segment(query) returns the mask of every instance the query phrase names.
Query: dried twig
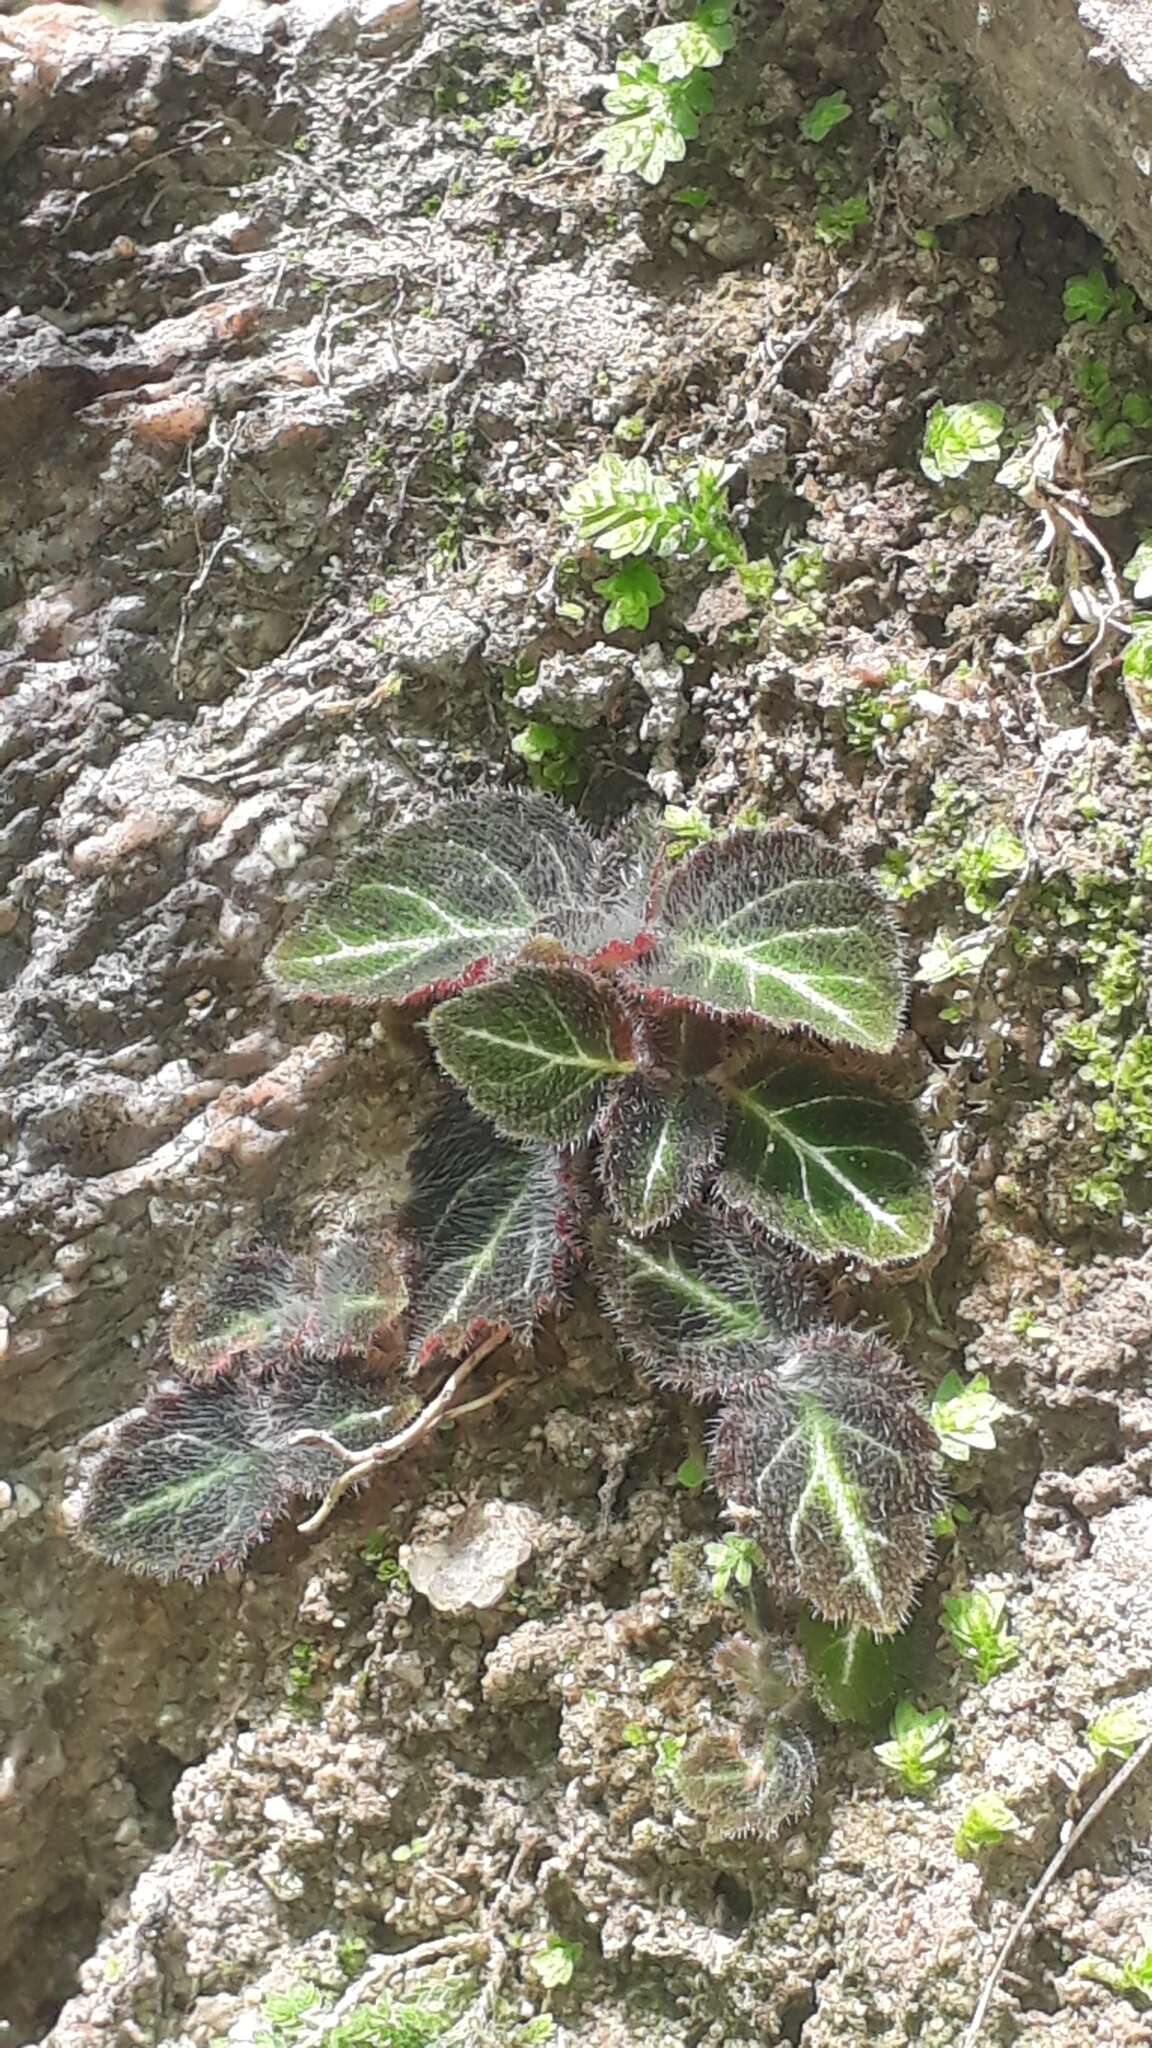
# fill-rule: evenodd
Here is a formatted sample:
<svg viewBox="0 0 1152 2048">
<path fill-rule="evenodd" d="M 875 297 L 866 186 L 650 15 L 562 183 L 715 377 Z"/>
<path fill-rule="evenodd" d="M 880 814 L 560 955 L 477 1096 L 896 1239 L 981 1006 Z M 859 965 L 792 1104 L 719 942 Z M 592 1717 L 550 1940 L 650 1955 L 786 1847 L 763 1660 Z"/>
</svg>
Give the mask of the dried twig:
<svg viewBox="0 0 1152 2048">
<path fill-rule="evenodd" d="M 347 1460 L 345 1471 L 339 1474 L 315 1512 L 298 1526 L 300 1533 L 311 1534 L 322 1528 L 347 1490 L 373 1476 L 376 1470 L 399 1457 L 455 1411 L 455 1396 L 481 1362 L 508 1339 L 509 1331 L 504 1325 L 488 1335 L 470 1354 L 457 1365 L 437 1393 L 418 1415 L 394 1436 L 361 1452 L 352 1452 L 324 1431 L 301 1430 L 288 1439 L 286 1448 L 320 1446 Z M 499 1398 L 511 1382 L 504 1381 L 488 1395 L 466 1404 L 469 1413 Z"/>
<path fill-rule="evenodd" d="M 1114 1774 L 1086 1812 L 1070 1831 L 1045 1869 L 1001 1946 L 982 1991 L 961 2048 L 975 2048 L 992 2001 L 1009 1959 L 1051 1886 L 1076 1848 L 1101 1814 L 1152 1751 L 1152 1733 L 1141 1741 L 1131 1756 Z"/>
</svg>

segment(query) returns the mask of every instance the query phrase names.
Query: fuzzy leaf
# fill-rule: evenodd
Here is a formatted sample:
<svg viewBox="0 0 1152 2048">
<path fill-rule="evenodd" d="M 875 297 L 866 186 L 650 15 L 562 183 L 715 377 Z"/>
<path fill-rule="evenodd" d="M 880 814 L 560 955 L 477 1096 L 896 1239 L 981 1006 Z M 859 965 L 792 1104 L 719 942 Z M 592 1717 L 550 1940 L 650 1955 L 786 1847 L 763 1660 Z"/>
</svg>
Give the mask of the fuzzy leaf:
<svg viewBox="0 0 1152 2048">
<path fill-rule="evenodd" d="M 520 1146 L 500 1137 L 458 1097 L 453 1095 L 426 1126 L 410 1162 L 412 1192 L 402 1220 L 423 1256 L 421 1277 L 415 1292 L 415 1339 L 417 1354 L 438 1339 L 449 1349 L 461 1347 L 471 1332 L 506 1321 L 517 1334 L 528 1335 L 537 1316 L 556 1303 L 571 1252 L 573 1202 L 560 1160 L 546 1145 Z"/>
<path fill-rule="evenodd" d="M 607 1083 L 633 1070 L 628 1020 L 611 988 L 574 969 L 525 966 L 507 977 L 470 990 L 438 1006 L 429 1022 L 429 1035 L 443 1069 L 464 1089 L 473 1105 L 509 1137 L 544 1137 L 558 1144 L 575 1142 L 587 1134 L 604 1100 Z"/>
<path fill-rule="evenodd" d="M 654 1081 L 639 1072 L 626 1078 L 612 1093 L 602 1116 L 600 1169 L 609 1211 L 625 1229 L 642 1234 L 668 1222 L 695 1198 L 718 1153 L 725 1115 L 717 1092 L 705 1080 Z"/>
<path fill-rule="evenodd" d="M 316 1262 L 305 1347 L 312 1356 L 339 1357 L 367 1350 L 374 1335 L 393 1325 L 407 1308 L 408 1295 L 397 1246 L 389 1234 L 378 1231 L 362 1236 L 348 1229 L 323 1248 Z"/>
<path fill-rule="evenodd" d="M 934 1439 L 916 1380 L 879 1341 L 849 1330 L 825 1329 L 795 1339 L 774 1373 L 749 1382 L 731 1397 L 719 1420 L 713 1446 L 714 1480 L 732 1504 L 756 1512 L 753 1528 L 764 1555 L 766 1573 L 782 1591 L 805 1600 L 828 1622 L 857 1622 L 881 1636 L 900 1629 L 929 1560 L 931 1517 L 940 1500 Z"/>
<path fill-rule="evenodd" d="M 642 971 L 645 979 L 673 995 L 704 1003 L 718 1010 L 755 1013 L 777 1026 L 802 1025 L 826 1038 L 874 1050 L 890 1050 L 899 1032 L 905 987 L 898 933 L 885 902 L 846 855 L 805 831 L 785 830 L 773 832 L 741 831 L 711 842 L 674 865 L 655 908 L 655 923 L 665 938 Z"/>
<path fill-rule="evenodd" d="M 191 1298 L 173 1317 L 168 1343 L 174 1361 L 194 1376 L 210 1376 L 243 1355 L 254 1364 L 272 1361 L 297 1344 L 307 1326 L 312 1307 L 311 1278 L 307 1262 L 271 1245 L 254 1245 L 241 1250 L 202 1278 Z"/>
<path fill-rule="evenodd" d="M 775 1062 L 752 1070 L 732 1085 L 726 1153 L 717 1184 L 722 1199 L 750 1213 L 759 1223 L 820 1257 L 851 1252 L 875 1264 L 914 1258 L 925 1251 L 932 1241 L 934 1212 L 927 1146 L 910 1110 L 861 1083 L 838 1078 L 813 1061 L 778 1066 Z"/>
<path fill-rule="evenodd" d="M 545 798 L 495 795 L 449 804 L 429 818 L 402 827 L 386 836 L 377 859 L 356 869 L 315 909 L 303 927 L 282 940 L 270 963 L 274 979 L 290 993 L 400 1000 L 461 977 L 480 960 L 511 958 L 561 905 L 583 899 L 597 864 L 594 844 L 575 821 Z"/>
<path fill-rule="evenodd" d="M 743 1229 L 705 1209 L 642 1241 L 617 1238 L 596 1258 L 596 1275 L 607 1309 L 618 1326 L 621 1341 L 658 1383 L 684 1389 L 699 1400 L 726 1391 L 748 1376 L 763 1371 L 773 1348 L 798 1326 L 805 1309 L 805 1290 L 790 1256 L 759 1246 Z"/>
<path fill-rule="evenodd" d="M 706 1820 L 709 1834 L 720 1839 L 774 1836 L 787 1818 L 807 1810 L 816 1779 L 815 1757 L 810 1741 L 800 1729 L 768 1726 L 757 1742 L 733 1729 L 717 1728 L 696 1736 L 682 1755 L 675 1773 L 677 1787 L 686 1807 Z"/>
<path fill-rule="evenodd" d="M 297 1495 L 322 1493 L 342 1468 L 333 1452 L 288 1447 L 287 1440 L 298 1429 L 349 1430 L 348 1448 L 360 1448 L 386 1433 L 390 1407 L 382 1400 L 384 1386 L 316 1365 L 305 1365 L 264 1386 L 222 1376 L 207 1384 L 173 1383 L 155 1392 L 144 1409 L 122 1417 L 83 1491 L 81 1534 L 89 1546 L 108 1561 L 154 1578 L 198 1578 L 241 1561 Z"/>
</svg>

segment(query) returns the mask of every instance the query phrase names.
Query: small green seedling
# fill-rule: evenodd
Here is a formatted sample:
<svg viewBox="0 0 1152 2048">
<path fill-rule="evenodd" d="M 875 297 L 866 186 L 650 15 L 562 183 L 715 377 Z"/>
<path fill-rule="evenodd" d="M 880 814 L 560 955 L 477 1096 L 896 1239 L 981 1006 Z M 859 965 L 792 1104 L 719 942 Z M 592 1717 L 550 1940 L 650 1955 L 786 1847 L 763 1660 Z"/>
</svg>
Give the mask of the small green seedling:
<svg viewBox="0 0 1152 2048">
<path fill-rule="evenodd" d="M 944 1599 L 942 1610 L 945 1635 L 958 1654 L 973 1666 L 978 1681 L 982 1684 L 1019 1661 L 1019 1645 L 1009 1634 L 1005 1612 L 1006 1598 L 1003 1593 L 974 1590 Z"/>
<path fill-rule="evenodd" d="M 615 561 L 651 553 L 663 558 L 706 553 L 710 567 L 734 567 L 745 563 L 745 551 L 729 522 L 725 489 L 731 472 L 714 463 L 702 462 L 678 484 L 656 473 L 644 457 L 625 457 L 608 450 L 573 488 L 563 507 L 564 516 L 576 527 L 579 537 Z"/>
<path fill-rule="evenodd" d="M 703 1459 L 692 1453 L 685 1458 L 677 1469 L 675 1477 L 678 1485 L 690 1492 L 698 1492 L 707 1480 L 707 1467 Z"/>
<path fill-rule="evenodd" d="M 1102 1984 L 1117 1995 L 1130 1997 L 1142 2008 L 1152 2007 L 1152 1943 L 1119 1967 L 1101 1958 L 1089 1957 L 1075 1965 L 1074 1974 Z"/>
<path fill-rule="evenodd" d="M 1003 822 L 994 825 L 980 838 L 964 846 L 957 855 L 954 872 L 963 894 L 965 906 L 973 915 L 987 915 L 995 908 L 1003 892 L 1003 884 L 1023 871 L 1027 859 L 1026 848 Z"/>
<path fill-rule="evenodd" d="M 1063 298 L 1064 318 L 1070 325 L 1079 323 L 1097 328 L 1113 313 L 1119 312 L 1129 317 L 1134 310 L 1134 299 L 1129 287 L 1112 287 L 1102 269 L 1096 268 L 1088 273 L 1070 277 L 1065 284 Z"/>
<path fill-rule="evenodd" d="M 987 929 L 958 934 L 938 928 L 933 938 L 922 950 L 913 979 L 929 987 L 948 982 L 967 981 L 979 975 L 989 959 L 995 944 L 995 933 Z"/>
<path fill-rule="evenodd" d="M 936 1783 L 940 1766 L 948 1759 L 950 1718 L 942 1707 L 923 1713 L 906 1699 L 898 1705 L 891 1720 L 889 1740 L 875 1746 L 874 1751 L 881 1763 L 896 1775 L 910 1791 L 930 1790 Z"/>
<path fill-rule="evenodd" d="M 664 600 L 664 590 L 659 578 L 646 562 L 628 559 L 611 575 L 596 582 L 593 587 L 607 601 L 603 621 L 604 630 L 609 633 L 624 629 L 645 630 L 648 625 L 652 610 Z"/>
<path fill-rule="evenodd" d="M 713 837 L 713 828 L 704 814 L 695 804 L 687 805 L 668 804 L 664 810 L 661 823 L 667 836 L 665 855 L 666 860 L 674 860 L 702 845 Z"/>
<path fill-rule="evenodd" d="M 851 117 L 854 111 L 843 88 L 818 99 L 801 118 L 799 124 L 801 136 L 807 141 L 819 143 L 838 126 Z"/>
<path fill-rule="evenodd" d="M 712 1574 L 711 1586 L 714 1597 L 729 1604 L 730 1589 L 734 1584 L 741 1592 L 749 1589 L 756 1571 L 763 1569 L 765 1561 L 761 1547 L 752 1539 L 729 1533 L 718 1541 L 705 1545 L 705 1555 Z"/>
<path fill-rule="evenodd" d="M 867 197 L 858 193 L 841 202 L 825 201 L 818 207 L 813 226 L 813 231 L 817 240 L 829 247 L 853 243 L 858 230 L 870 220 L 870 209 Z"/>
<path fill-rule="evenodd" d="M 1019 1829 L 1019 1820 L 1004 1800 L 994 1793 L 986 1793 L 974 1800 L 965 1811 L 954 1834 L 954 1846 L 957 1854 L 965 1859 L 975 1858 L 984 1850 L 994 1847 Z"/>
<path fill-rule="evenodd" d="M 1095 1763 L 1099 1764 L 1109 1755 L 1126 1760 L 1152 1729 L 1147 1712 L 1133 1702 L 1120 1702 L 1105 1708 L 1085 1732 L 1085 1740 Z"/>
<path fill-rule="evenodd" d="M 545 721 L 531 721 L 511 737 L 511 750 L 528 767 L 530 784 L 536 790 L 550 794 L 561 794 L 577 787 L 584 777 L 581 757 L 583 736 L 576 728 Z"/>
<path fill-rule="evenodd" d="M 687 1742 L 687 1737 L 675 1734 L 664 1734 L 657 1738 L 654 1768 L 654 1776 L 676 1780 L 680 1764 Z"/>
<path fill-rule="evenodd" d="M 571 1982 L 583 1952 L 583 1943 L 565 1941 L 560 1935 L 551 1934 L 541 1948 L 528 1958 L 526 1968 L 546 1990 L 560 1989 Z"/>
<path fill-rule="evenodd" d="M 721 64 L 734 39 L 730 0 L 712 0 L 687 20 L 664 24 L 644 35 L 647 56 L 625 55 L 618 61 L 614 86 L 605 96 L 605 109 L 616 117 L 595 140 L 608 171 L 637 173 L 647 184 L 658 184 L 669 164 L 684 160 L 688 143 L 698 136 L 701 121 L 713 108 L 713 86 L 709 73 Z"/>
<path fill-rule="evenodd" d="M 970 1524 L 973 1519 L 972 1513 L 961 1502 L 953 1501 L 940 1511 L 933 1520 L 932 1533 L 938 1540 L 954 1540 L 958 1535 L 961 1528 Z"/>
<path fill-rule="evenodd" d="M 1152 532 L 1144 536 L 1123 571 L 1125 578 L 1133 584 L 1133 596 L 1136 603 L 1152 598 Z"/>
<path fill-rule="evenodd" d="M 999 438 L 1004 428 L 1004 409 L 990 400 L 947 405 L 937 402 L 927 420 L 920 459 L 921 470 L 933 481 L 939 482 L 960 477 L 975 463 L 999 462 L 1000 456 Z"/>
<path fill-rule="evenodd" d="M 991 1392 L 987 1375 L 977 1375 L 965 1383 L 956 1371 L 950 1371 L 940 1383 L 930 1409 L 930 1416 L 944 1455 L 956 1462 L 967 1463 L 973 1451 L 991 1450 L 996 1448 L 995 1424 L 1008 1410 Z"/>
</svg>

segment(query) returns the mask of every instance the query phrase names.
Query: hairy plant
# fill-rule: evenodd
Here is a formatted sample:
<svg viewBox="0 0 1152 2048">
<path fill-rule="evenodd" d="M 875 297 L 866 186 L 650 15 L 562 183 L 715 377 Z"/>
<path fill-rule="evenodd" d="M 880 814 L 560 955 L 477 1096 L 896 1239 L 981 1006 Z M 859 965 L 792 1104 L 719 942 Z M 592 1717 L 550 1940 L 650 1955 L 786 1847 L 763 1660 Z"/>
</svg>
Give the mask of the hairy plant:
<svg viewBox="0 0 1152 2048">
<path fill-rule="evenodd" d="M 772 1724 L 755 1737 L 734 1727 L 717 1727 L 690 1740 L 676 1768 L 676 1786 L 686 1808 L 705 1819 L 709 1834 L 718 1839 L 772 1838 L 787 1820 L 808 1809 L 817 1773 L 811 1741 L 801 1729 Z"/>
<path fill-rule="evenodd" d="M 908 1370 L 877 1340 L 846 1329 L 826 1329 L 804 1333 L 793 1341 L 772 1372 L 747 1381 L 729 1395 L 716 1427 L 712 1459 L 718 1485 L 764 1552 L 766 1574 L 781 1591 L 799 1596 L 827 1621 L 860 1623 L 876 1634 L 892 1634 L 902 1626 L 929 1560 L 932 1518 L 940 1502 L 936 1444 L 919 1389 Z"/>
<path fill-rule="evenodd" d="M 310 1258 L 262 1245 L 242 1249 L 204 1282 L 173 1322 L 170 1352 L 183 1377 L 118 1424 L 89 1481 L 82 1526 L 92 1547 L 137 1569 L 194 1576 L 238 1559 L 292 1499 L 321 1499 L 304 1529 L 318 1528 L 343 1494 L 419 1443 L 444 1419 L 498 1399 L 507 1379 L 468 1399 L 467 1380 L 505 1341 L 528 1342 L 540 1317 L 561 1310 L 574 1270 L 585 1259 L 623 1341 L 652 1379 L 720 1405 L 712 1473 L 740 1526 L 722 1545 L 738 1595 L 758 1569 L 827 1618 L 885 1634 L 899 1626 L 927 1564 L 938 1448 L 914 1379 L 878 1340 L 821 1324 L 813 1261 L 852 1257 L 874 1266 L 919 1258 L 935 1227 L 928 1154 L 912 1112 L 877 1083 L 877 1061 L 898 1039 L 906 991 L 899 935 L 882 897 L 849 857 L 797 828 L 731 832 L 668 862 L 642 826 L 600 843 L 547 798 L 501 794 L 459 800 L 385 835 L 371 861 L 356 863 L 275 950 L 272 980 L 293 998 L 403 1006 L 417 1016 L 446 1087 L 410 1154 L 408 1200 L 386 1230 L 344 1229 Z M 412 1375 L 438 1378 L 416 1396 Z"/>
</svg>

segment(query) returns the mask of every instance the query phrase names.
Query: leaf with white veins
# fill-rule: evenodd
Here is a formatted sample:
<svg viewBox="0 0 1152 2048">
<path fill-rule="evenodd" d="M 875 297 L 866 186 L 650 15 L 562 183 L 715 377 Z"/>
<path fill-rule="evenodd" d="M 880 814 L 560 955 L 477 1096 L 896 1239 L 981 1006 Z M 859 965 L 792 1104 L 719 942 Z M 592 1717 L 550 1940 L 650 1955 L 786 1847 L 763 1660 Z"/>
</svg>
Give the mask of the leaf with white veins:
<svg viewBox="0 0 1152 2048">
<path fill-rule="evenodd" d="M 717 1092 L 703 1079 L 657 1081 L 639 1073 L 627 1077 L 612 1093 L 602 1115 L 600 1172 L 609 1211 L 624 1228 L 642 1234 L 668 1222 L 695 1198 L 718 1153 L 724 1120 L 723 1106 Z"/>
<path fill-rule="evenodd" d="M 516 1144 L 498 1136 L 459 1096 L 452 1096 L 423 1131 L 410 1162 L 412 1190 L 402 1221 L 422 1255 L 422 1271 L 415 1289 L 414 1356 L 438 1339 L 449 1349 L 458 1348 L 476 1329 L 506 1323 L 518 1334 L 527 1335 L 539 1315 L 556 1303 L 570 1255 L 572 1200 L 560 1160 L 549 1146 Z"/>
<path fill-rule="evenodd" d="M 598 1253 L 594 1268 L 607 1310 L 619 1327 L 620 1340 L 659 1384 L 680 1388 L 699 1400 L 724 1392 L 767 1367 L 775 1349 L 798 1326 L 806 1307 L 806 1290 L 791 1254 L 759 1244 L 737 1223 L 704 1209 L 643 1240 L 616 1238 Z"/>
<path fill-rule="evenodd" d="M 819 1257 L 851 1252 L 876 1264 L 918 1257 L 932 1244 L 934 1212 L 927 1145 L 909 1108 L 871 1090 L 866 1084 L 833 1075 L 815 1062 L 761 1065 L 731 1084 L 727 1146 L 717 1185 L 723 1199 Z"/>
<path fill-rule="evenodd" d="M 542 1137 L 560 1145 L 586 1137 L 601 1106 L 609 1083 L 633 1070 L 628 1020 L 614 992 L 604 983 L 569 967 L 532 967 L 466 991 L 437 1007 L 429 1022 L 428 1032 L 441 1066 L 465 1091 L 470 1101 L 508 1137 Z"/>
<path fill-rule="evenodd" d="M 796 1338 L 774 1372 L 748 1382 L 733 1394 L 720 1417 L 711 1451 L 716 1484 L 732 1504 L 756 1514 L 750 1529 L 762 1548 L 768 1575 L 782 1591 L 807 1601 L 828 1622 L 854 1621 L 881 1635 L 897 1632 L 908 1613 L 916 1587 L 928 1568 L 932 1515 L 941 1501 L 935 1444 L 918 1383 L 879 1340 L 849 1330 L 825 1329 Z"/>
<path fill-rule="evenodd" d="M 492 795 L 448 804 L 428 818 L 401 827 L 386 836 L 376 858 L 355 868 L 276 949 L 270 965 L 274 979 L 290 993 L 401 1000 L 460 978 L 480 960 L 512 958 L 560 907 L 585 901 L 596 870 L 596 845 L 577 823 L 545 798 Z"/>
<path fill-rule="evenodd" d="M 645 981 L 669 993 L 724 1011 L 753 1013 L 779 1027 L 802 1025 L 827 1039 L 873 1050 L 890 1050 L 898 1035 L 905 991 L 899 936 L 888 905 L 851 859 L 816 836 L 796 829 L 770 832 L 740 831 L 708 843 L 673 866 L 654 907 L 654 926 L 661 939 L 656 951 L 638 971 Z"/>
<path fill-rule="evenodd" d="M 334 1453 L 317 1447 L 289 1447 L 288 1439 L 299 1429 L 349 1430 L 348 1448 L 359 1448 L 386 1434 L 389 1409 L 382 1384 L 314 1363 L 286 1369 L 273 1383 L 259 1383 L 222 1376 L 207 1384 L 171 1383 L 152 1394 L 145 1408 L 120 1418 L 83 1491 L 80 1533 L 88 1546 L 109 1561 L 154 1578 L 198 1578 L 241 1561 L 297 1496 L 322 1493 L 343 1468 Z"/>
</svg>

